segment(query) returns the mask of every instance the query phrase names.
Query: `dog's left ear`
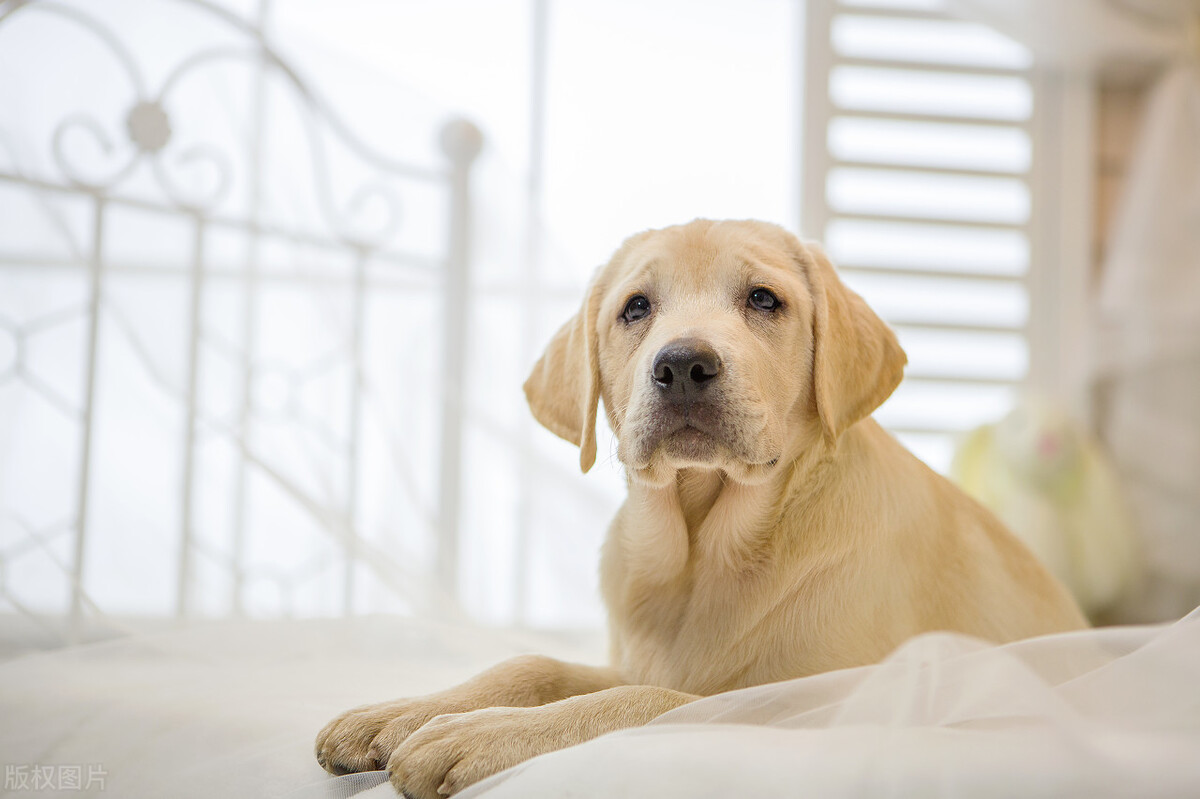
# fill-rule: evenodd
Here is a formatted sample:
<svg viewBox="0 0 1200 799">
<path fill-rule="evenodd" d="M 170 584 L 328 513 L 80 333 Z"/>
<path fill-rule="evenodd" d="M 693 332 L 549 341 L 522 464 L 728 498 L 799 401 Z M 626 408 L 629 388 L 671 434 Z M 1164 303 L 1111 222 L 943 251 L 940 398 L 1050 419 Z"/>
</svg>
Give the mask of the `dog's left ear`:
<svg viewBox="0 0 1200 799">
<path fill-rule="evenodd" d="M 598 334 L 596 328 L 601 291 L 598 278 L 591 285 L 580 311 L 557 332 L 536 364 L 524 385 L 525 396 L 536 420 L 555 434 L 580 447 L 580 463 L 583 473 L 588 472 L 597 458 L 596 422 L 600 389 Z"/>
<path fill-rule="evenodd" d="M 900 383 L 907 358 L 894 333 L 870 308 L 862 298 L 843 284 L 830 261 L 818 245 L 806 243 L 807 263 L 815 309 L 814 326 L 813 382 L 817 409 L 827 443 L 831 444 L 850 426 L 869 415 L 887 399 Z"/>
</svg>

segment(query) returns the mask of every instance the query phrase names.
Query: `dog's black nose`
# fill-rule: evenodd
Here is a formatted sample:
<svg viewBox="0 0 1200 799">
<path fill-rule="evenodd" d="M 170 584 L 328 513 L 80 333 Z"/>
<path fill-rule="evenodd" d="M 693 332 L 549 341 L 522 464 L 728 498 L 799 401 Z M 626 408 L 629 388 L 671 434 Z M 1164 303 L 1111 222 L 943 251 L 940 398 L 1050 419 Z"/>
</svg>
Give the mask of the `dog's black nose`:
<svg viewBox="0 0 1200 799">
<path fill-rule="evenodd" d="M 714 349 L 699 339 L 687 338 L 673 341 L 662 348 L 655 358 L 652 371 L 654 382 L 663 393 L 673 399 L 680 400 L 689 398 L 707 386 L 721 373 L 721 361 Z"/>
</svg>

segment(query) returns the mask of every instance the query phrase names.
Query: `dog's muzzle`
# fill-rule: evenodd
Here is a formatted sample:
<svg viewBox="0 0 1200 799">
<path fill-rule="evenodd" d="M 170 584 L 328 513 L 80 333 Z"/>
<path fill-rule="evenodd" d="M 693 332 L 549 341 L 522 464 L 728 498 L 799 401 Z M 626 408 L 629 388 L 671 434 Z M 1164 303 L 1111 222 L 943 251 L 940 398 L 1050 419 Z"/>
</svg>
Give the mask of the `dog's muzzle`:
<svg viewBox="0 0 1200 799">
<path fill-rule="evenodd" d="M 697 461 L 708 461 L 733 444 L 736 438 L 729 426 L 728 410 L 724 400 L 724 372 L 721 358 L 711 344 L 697 338 L 678 338 L 666 344 L 654 357 L 650 375 L 655 408 L 641 442 L 643 456 L 647 457 L 661 445 L 668 456 Z"/>
</svg>

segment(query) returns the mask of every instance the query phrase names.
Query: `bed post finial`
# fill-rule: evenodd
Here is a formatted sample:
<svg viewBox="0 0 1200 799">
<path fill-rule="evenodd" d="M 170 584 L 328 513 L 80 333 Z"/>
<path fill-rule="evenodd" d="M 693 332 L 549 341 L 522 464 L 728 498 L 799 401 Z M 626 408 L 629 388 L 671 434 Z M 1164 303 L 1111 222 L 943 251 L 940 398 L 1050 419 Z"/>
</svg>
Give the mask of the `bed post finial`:
<svg viewBox="0 0 1200 799">
<path fill-rule="evenodd" d="M 444 124 L 439 137 L 439 141 L 442 150 L 456 165 L 465 166 L 475 159 L 482 149 L 483 137 L 478 127 L 467 119 L 455 118 Z"/>
</svg>

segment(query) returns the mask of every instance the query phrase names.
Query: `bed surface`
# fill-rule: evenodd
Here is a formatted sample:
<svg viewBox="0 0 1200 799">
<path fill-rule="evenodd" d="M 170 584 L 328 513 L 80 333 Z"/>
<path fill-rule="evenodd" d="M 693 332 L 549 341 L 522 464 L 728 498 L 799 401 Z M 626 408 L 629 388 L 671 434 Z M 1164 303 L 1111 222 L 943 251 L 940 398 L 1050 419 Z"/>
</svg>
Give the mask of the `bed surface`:
<svg viewBox="0 0 1200 799">
<path fill-rule="evenodd" d="M 466 797 L 757 796 L 1200 796 L 1200 615 L 1199 611 L 1172 625 L 1109 629 L 1057 635 L 996 648 L 959 636 L 932 634 L 913 639 L 881 664 L 721 695 L 673 711 L 647 727 L 615 734 L 523 764 L 459 795 Z M 351 620 L 204 624 L 16 658 L 0 664 L 0 749 L 6 771 L 5 796 L 81 795 L 69 780 L 76 767 L 97 794 L 125 797 L 394 797 L 381 772 L 336 778 L 324 774 L 311 755 L 313 736 L 329 718 L 350 706 L 443 688 L 503 658 L 531 650 L 595 662 L 601 646 L 401 619 L 364 618 Z"/>
</svg>

